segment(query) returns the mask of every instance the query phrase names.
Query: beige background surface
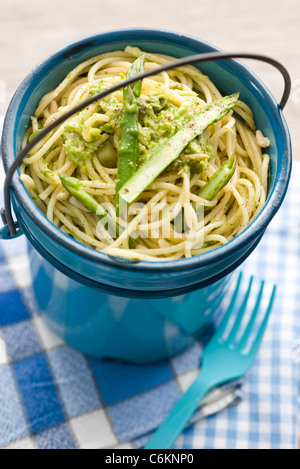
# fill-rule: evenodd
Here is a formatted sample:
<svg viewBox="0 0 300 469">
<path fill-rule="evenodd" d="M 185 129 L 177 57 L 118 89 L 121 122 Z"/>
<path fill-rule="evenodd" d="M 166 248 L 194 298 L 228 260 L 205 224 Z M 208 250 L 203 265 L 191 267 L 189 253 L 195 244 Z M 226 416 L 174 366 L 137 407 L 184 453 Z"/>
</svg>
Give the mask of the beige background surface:
<svg viewBox="0 0 300 469">
<path fill-rule="evenodd" d="M 295 158 L 300 159 L 300 136 L 298 130 L 300 110 L 300 42 L 299 38 L 300 20 L 300 0 L 294 0 L 164 0 L 0 0 L 0 81 L 0 114 L 4 112 L 13 93 L 21 81 L 36 64 L 52 52 L 66 44 L 83 36 L 110 29 L 128 27 L 152 27 L 163 28 L 196 36 L 214 44 L 225 50 L 239 50 L 257 52 L 268 54 L 283 62 L 291 73 L 294 87 L 291 98 L 285 110 L 285 114 L 291 131 Z M 258 73 L 279 100 L 282 87 L 282 81 L 280 75 L 268 65 L 249 61 L 248 64 Z"/>
<path fill-rule="evenodd" d="M 4 113 L 14 91 L 25 76 L 37 63 L 57 49 L 84 36 L 111 29 L 129 27 L 150 27 L 167 29 L 199 37 L 227 51 L 241 50 L 267 54 L 281 61 L 290 71 L 294 85 L 291 98 L 286 108 L 285 113 L 291 132 L 295 159 L 300 159 L 300 134 L 298 130 L 300 110 L 300 0 L 125 0 L 0 0 L 0 115 Z M 251 61 L 249 65 L 263 80 L 273 92 L 277 99 L 281 97 L 282 81 L 278 73 L 268 66 Z"/>
</svg>

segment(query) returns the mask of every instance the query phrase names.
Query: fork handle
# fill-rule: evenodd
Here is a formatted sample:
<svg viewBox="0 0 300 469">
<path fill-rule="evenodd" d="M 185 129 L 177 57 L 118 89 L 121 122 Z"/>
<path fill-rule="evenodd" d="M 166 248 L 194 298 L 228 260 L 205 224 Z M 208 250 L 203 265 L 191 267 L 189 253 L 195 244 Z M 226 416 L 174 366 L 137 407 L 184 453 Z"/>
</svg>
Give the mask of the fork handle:
<svg viewBox="0 0 300 469">
<path fill-rule="evenodd" d="M 170 449 L 177 438 L 181 433 L 195 411 L 198 407 L 200 402 L 208 392 L 216 385 L 209 380 L 205 372 L 201 372 L 197 378 L 179 400 L 175 406 L 144 448 L 145 449 Z"/>
</svg>

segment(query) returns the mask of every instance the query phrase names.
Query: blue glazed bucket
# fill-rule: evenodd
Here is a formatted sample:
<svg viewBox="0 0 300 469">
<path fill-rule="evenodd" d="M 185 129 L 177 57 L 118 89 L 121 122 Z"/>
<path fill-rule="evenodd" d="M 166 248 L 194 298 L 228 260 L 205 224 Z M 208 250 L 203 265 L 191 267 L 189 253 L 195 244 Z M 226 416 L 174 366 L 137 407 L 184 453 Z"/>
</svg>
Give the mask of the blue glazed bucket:
<svg viewBox="0 0 300 469">
<path fill-rule="evenodd" d="M 241 97 L 253 110 L 257 126 L 271 141 L 270 152 L 271 163 L 270 186 L 266 206 L 246 230 L 224 246 L 191 259 L 157 263 L 145 262 L 134 263 L 111 257 L 83 245 L 67 236 L 46 219 L 31 199 L 17 175 L 13 179 L 12 189 L 14 210 L 22 231 L 28 239 L 35 293 L 41 311 L 52 328 L 69 343 L 80 351 L 95 357 L 110 357 L 144 363 L 164 358 L 179 352 L 201 336 L 206 329 L 215 321 L 221 301 L 228 287 L 231 273 L 248 257 L 260 240 L 266 228 L 281 204 L 287 189 L 291 168 L 291 149 L 288 129 L 279 106 L 263 83 L 246 67 L 237 61 L 232 59 L 222 62 L 201 63 L 201 70 L 206 73 L 225 95 L 241 90 Z M 34 69 L 22 83 L 11 101 L 5 120 L 2 141 L 2 151 L 5 170 L 11 165 L 20 148 L 21 141 L 29 120 L 42 96 L 57 86 L 71 69 L 88 58 L 112 50 L 122 49 L 129 44 L 145 50 L 180 57 L 198 53 L 219 50 L 197 39 L 164 31 L 140 29 L 129 29 L 98 34 L 72 44 L 53 54 Z"/>
</svg>

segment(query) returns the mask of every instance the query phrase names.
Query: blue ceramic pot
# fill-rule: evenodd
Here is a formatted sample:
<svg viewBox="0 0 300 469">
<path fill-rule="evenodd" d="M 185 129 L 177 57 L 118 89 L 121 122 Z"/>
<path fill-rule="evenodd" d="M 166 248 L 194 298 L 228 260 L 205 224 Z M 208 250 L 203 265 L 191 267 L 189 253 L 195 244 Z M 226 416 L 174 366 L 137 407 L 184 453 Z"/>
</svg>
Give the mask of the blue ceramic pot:
<svg viewBox="0 0 300 469">
<path fill-rule="evenodd" d="M 39 304 L 52 328 L 77 349 L 97 357 L 113 357 L 139 362 L 147 362 L 166 357 L 182 350 L 211 323 L 228 284 L 229 276 L 248 256 L 259 242 L 266 228 L 281 204 L 287 189 L 291 168 L 291 150 L 289 133 L 281 111 L 268 89 L 249 69 L 237 61 L 232 59 L 223 62 L 201 63 L 201 70 L 206 73 L 225 95 L 240 90 L 242 98 L 253 110 L 257 126 L 270 140 L 271 173 L 268 200 L 263 210 L 245 231 L 224 246 L 191 259 L 157 263 L 145 262 L 134 263 L 111 257 L 83 245 L 67 236 L 46 219 L 33 202 L 16 174 L 12 186 L 14 209 L 21 228 L 28 239 L 34 279 L 34 286 Z M 21 84 L 10 103 L 5 120 L 2 141 L 2 151 L 5 170 L 9 167 L 19 150 L 22 138 L 29 120 L 42 96 L 57 86 L 71 69 L 88 58 L 111 50 L 122 49 L 128 44 L 137 46 L 144 50 L 180 57 L 192 54 L 219 50 L 199 40 L 170 32 L 144 29 L 130 29 L 103 33 L 86 38 L 70 45 L 53 54 L 34 69 Z"/>
</svg>

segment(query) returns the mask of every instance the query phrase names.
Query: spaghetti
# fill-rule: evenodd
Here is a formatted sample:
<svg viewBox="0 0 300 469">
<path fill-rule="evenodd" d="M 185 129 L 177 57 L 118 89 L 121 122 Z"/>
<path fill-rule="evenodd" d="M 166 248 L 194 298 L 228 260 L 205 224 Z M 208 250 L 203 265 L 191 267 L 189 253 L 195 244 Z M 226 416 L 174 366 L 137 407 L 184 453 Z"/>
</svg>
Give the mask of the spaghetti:
<svg viewBox="0 0 300 469">
<path fill-rule="evenodd" d="M 123 91 L 117 91 L 65 122 L 36 145 L 20 166 L 21 179 L 32 198 L 48 219 L 68 235 L 80 242 L 110 255 L 139 260 L 154 261 L 174 260 L 194 256 L 223 245 L 244 230 L 253 220 L 265 204 L 267 189 L 269 157 L 263 150 L 270 143 L 256 128 L 251 109 L 240 101 L 221 120 L 209 126 L 203 133 L 188 144 L 177 160 L 170 164 L 139 196 L 135 203 L 129 208 L 126 222 L 115 210 L 118 154 L 121 132 L 120 123 L 124 109 Z M 139 103 L 139 129 L 137 155 L 137 164 L 140 168 L 151 154 L 188 122 L 199 111 L 220 98 L 221 94 L 211 80 L 190 64 L 155 76 L 155 67 L 175 60 L 165 55 L 146 53 L 128 45 L 124 51 L 115 51 L 99 55 L 84 62 L 71 71 L 57 88 L 42 98 L 24 135 L 22 147 L 38 132 L 84 99 L 121 81 L 126 75 L 135 59 L 145 53 L 145 70 L 153 69 L 154 76 L 143 80 Z M 75 177 L 81 181 L 83 189 L 105 208 L 121 229 L 114 237 L 99 221 L 97 214 L 90 211 L 62 186 L 60 177 L 62 173 L 69 177 Z M 199 196 L 203 187 L 233 154 L 237 165 L 229 182 L 210 200 Z M 196 205 L 202 207 L 202 217 L 197 216 Z M 131 238 L 135 238 L 134 249 L 130 244 Z"/>
</svg>

